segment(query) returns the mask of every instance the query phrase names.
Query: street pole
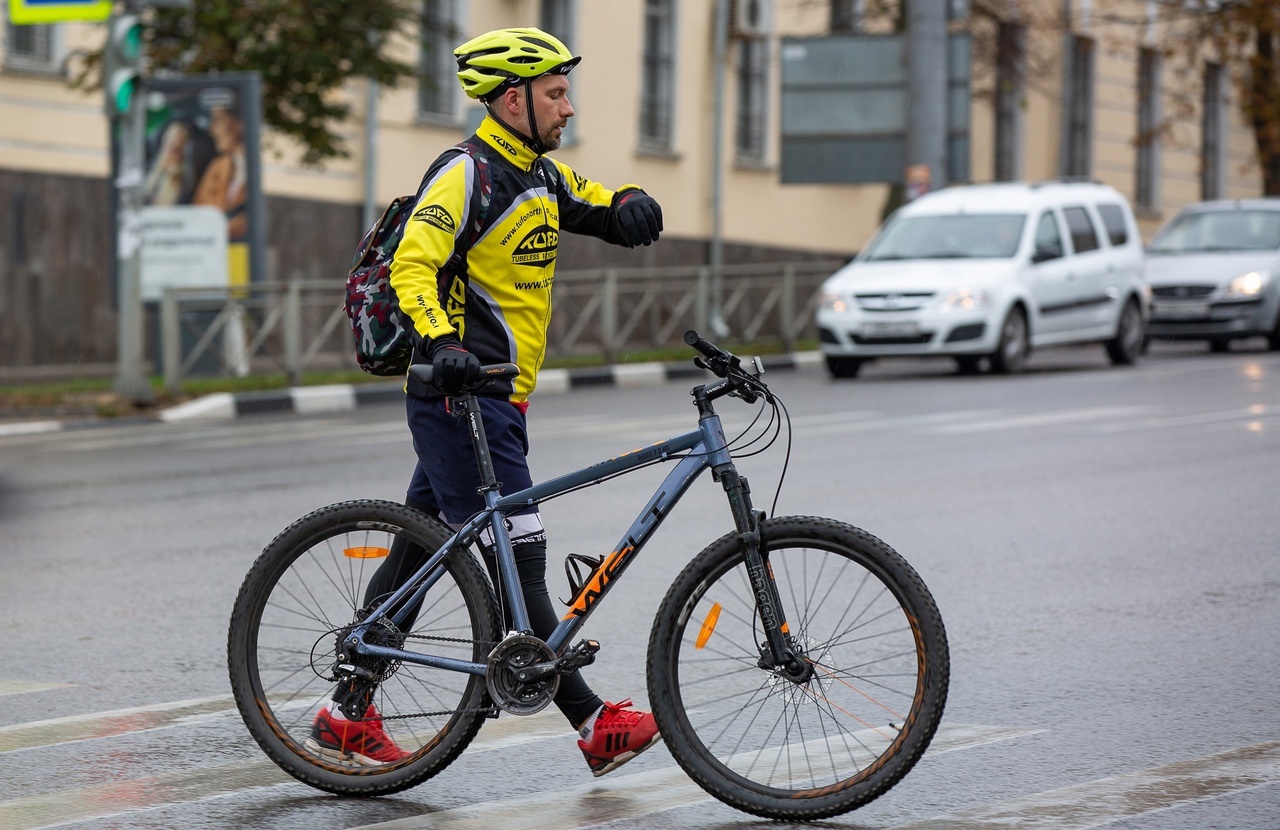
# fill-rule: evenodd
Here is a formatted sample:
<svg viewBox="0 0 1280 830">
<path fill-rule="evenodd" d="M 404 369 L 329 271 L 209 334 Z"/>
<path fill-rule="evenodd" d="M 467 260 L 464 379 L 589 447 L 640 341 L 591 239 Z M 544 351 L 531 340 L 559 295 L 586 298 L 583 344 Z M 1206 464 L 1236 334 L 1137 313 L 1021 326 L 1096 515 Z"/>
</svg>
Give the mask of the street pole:
<svg viewBox="0 0 1280 830">
<path fill-rule="evenodd" d="M 924 189 L 936 189 L 946 185 L 947 97 L 947 53 L 946 4 L 935 0 L 908 3 L 907 38 L 908 99 L 906 149 L 907 168 L 927 167 L 928 179 Z"/>
<path fill-rule="evenodd" d="M 711 293 L 707 324 L 712 336 L 722 339 L 730 333 L 722 312 L 722 281 L 723 251 L 722 228 L 723 198 L 723 156 L 725 73 L 728 49 L 729 0 L 716 0 L 714 8 L 714 107 L 712 147 L 711 210 L 712 225 L 709 256 L 711 268 Z"/>
<path fill-rule="evenodd" d="M 118 213 L 116 270 L 117 276 L 118 330 L 116 392 L 137 404 L 152 403 L 155 395 L 143 371 L 143 334 L 141 300 L 142 205 L 145 158 L 145 108 L 141 92 L 141 31 L 136 16 L 141 9 L 138 0 L 129 0 L 125 5 L 126 15 L 109 20 L 109 40 L 106 46 L 108 59 L 104 65 L 115 69 L 104 73 L 104 88 L 108 97 L 108 113 L 119 137 L 119 162 L 114 186 L 117 194 Z"/>
</svg>

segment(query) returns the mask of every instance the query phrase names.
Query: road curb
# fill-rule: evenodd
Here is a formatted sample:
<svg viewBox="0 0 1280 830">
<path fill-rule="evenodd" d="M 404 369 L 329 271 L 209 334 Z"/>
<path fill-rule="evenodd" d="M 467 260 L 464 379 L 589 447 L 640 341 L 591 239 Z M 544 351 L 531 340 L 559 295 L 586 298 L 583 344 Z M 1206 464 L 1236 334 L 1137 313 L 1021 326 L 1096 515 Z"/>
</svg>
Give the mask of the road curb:
<svg viewBox="0 0 1280 830">
<path fill-rule="evenodd" d="M 155 418 L 165 423 L 229 420 L 249 415 L 268 413 L 312 414 L 353 410 L 364 405 L 399 401 L 403 398 L 403 381 L 395 380 L 379 383 L 315 386 L 247 393 L 217 393 L 201 397 L 160 411 Z M 687 361 L 672 363 L 642 363 L 572 369 L 544 369 L 539 374 L 537 394 L 541 395 L 566 393 L 575 390 L 605 386 L 632 388 L 657 386 L 672 380 L 701 377 L 707 374 Z M 821 353 L 814 351 L 762 356 L 766 372 L 781 371 L 821 365 Z M 39 421 L 0 425 L 0 436 L 47 433 L 71 427 L 73 422 Z M 119 420 L 92 422 L 99 425 L 120 424 Z"/>
</svg>

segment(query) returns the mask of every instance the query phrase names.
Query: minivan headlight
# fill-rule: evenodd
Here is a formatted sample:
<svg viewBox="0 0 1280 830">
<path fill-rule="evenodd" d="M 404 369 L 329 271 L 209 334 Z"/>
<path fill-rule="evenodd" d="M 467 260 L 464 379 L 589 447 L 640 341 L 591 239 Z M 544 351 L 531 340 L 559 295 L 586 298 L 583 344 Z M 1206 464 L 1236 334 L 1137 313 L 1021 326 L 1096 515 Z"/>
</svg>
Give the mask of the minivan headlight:
<svg viewBox="0 0 1280 830">
<path fill-rule="evenodd" d="M 987 292 L 983 290 L 964 287 L 952 290 L 943 297 L 942 306 L 944 310 L 961 311 L 983 309 L 989 304 L 989 298 Z"/>
<path fill-rule="evenodd" d="M 1270 276 L 1268 271 L 1254 270 L 1236 277 L 1229 281 L 1224 292 L 1224 298 L 1252 298 L 1257 296 L 1269 282 Z"/>
<path fill-rule="evenodd" d="M 843 312 L 849 309 L 848 303 L 843 295 L 833 292 L 828 292 L 824 291 L 821 295 L 819 307 L 837 312 Z"/>
</svg>

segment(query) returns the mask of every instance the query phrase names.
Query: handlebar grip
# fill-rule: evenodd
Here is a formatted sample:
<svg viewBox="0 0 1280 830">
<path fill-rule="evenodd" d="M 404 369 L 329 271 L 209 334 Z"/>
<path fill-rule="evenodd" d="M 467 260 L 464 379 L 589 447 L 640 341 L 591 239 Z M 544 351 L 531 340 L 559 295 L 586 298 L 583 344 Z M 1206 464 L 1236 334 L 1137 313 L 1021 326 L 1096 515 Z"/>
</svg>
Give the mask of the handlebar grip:
<svg viewBox="0 0 1280 830">
<path fill-rule="evenodd" d="M 695 330 L 687 330 L 684 336 L 684 340 L 686 344 L 694 348 L 705 356 L 710 357 L 720 357 L 724 355 L 724 352 L 712 343 L 702 337 Z"/>
<path fill-rule="evenodd" d="M 481 366 L 480 378 L 476 385 L 478 387 L 491 381 L 509 379 L 516 377 L 520 374 L 519 368 L 513 363 L 500 363 Z M 432 385 L 434 371 L 432 365 L 428 363 L 410 365 L 408 373 L 426 385 Z"/>
</svg>

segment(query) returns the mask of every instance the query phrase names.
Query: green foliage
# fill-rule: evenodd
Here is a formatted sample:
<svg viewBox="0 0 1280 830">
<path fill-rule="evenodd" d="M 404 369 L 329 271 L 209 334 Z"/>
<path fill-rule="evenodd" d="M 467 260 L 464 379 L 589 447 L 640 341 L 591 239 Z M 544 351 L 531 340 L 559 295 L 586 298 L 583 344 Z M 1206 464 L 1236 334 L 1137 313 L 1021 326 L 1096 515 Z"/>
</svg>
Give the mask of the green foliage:
<svg viewBox="0 0 1280 830">
<path fill-rule="evenodd" d="M 415 41 L 421 5 L 410 0 L 192 0 L 190 8 L 157 8 L 144 15 L 146 53 L 152 76 L 176 73 L 203 74 L 257 71 L 262 79 L 264 123 L 270 130 L 298 141 L 304 147 L 303 165 L 318 166 L 326 160 L 350 156 L 337 127 L 350 116 L 351 108 L 340 93 L 348 80 L 366 77 L 385 87 L 394 87 L 418 74 L 415 66 L 390 57 L 388 46 L 399 34 Z M 88 57 L 73 83 L 81 88 L 100 85 L 101 52 Z"/>
</svg>

